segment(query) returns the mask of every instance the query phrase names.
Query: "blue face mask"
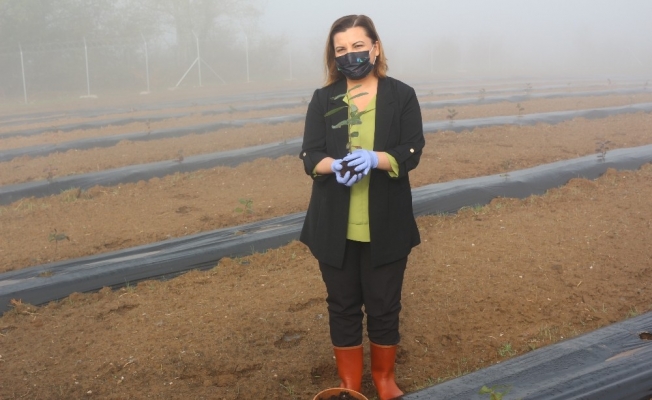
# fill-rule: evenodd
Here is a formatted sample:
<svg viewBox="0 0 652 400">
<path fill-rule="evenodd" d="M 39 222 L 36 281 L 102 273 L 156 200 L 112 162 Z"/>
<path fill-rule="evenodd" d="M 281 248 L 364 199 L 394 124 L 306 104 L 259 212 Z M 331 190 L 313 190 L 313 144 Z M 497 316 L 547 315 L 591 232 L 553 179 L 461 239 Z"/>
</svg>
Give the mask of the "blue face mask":
<svg viewBox="0 0 652 400">
<path fill-rule="evenodd" d="M 342 72 L 346 77 L 352 80 L 358 80 L 367 76 L 373 69 L 374 65 L 370 60 L 370 56 L 374 46 L 368 51 L 350 52 L 335 58 L 335 63 L 336 61 L 338 71 Z"/>
</svg>

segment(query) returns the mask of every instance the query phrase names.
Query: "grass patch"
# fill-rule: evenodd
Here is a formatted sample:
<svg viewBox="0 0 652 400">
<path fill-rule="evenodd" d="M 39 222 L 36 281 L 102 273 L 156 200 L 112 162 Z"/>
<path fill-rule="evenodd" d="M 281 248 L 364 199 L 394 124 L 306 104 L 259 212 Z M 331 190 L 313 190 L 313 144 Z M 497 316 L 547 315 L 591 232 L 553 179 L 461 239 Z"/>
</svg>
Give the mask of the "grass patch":
<svg viewBox="0 0 652 400">
<path fill-rule="evenodd" d="M 518 353 L 517 352 L 517 351 L 513 349 L 511 343 L 507 343 L 503 344 L 498 350 L 498 354 L 502 357 L 510 357 Z"/>
</svg>

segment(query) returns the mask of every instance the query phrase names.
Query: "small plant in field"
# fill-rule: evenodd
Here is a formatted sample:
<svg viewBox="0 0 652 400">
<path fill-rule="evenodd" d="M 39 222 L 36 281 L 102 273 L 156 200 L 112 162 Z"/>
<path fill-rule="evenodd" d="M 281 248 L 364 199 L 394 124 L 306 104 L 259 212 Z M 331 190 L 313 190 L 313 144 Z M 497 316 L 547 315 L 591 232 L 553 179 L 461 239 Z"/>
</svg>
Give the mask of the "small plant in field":
<svg viewBox="0 0 652 400">
<path fill-rule="evenodd" d="M 58 248 L 58 242 L 63 240 L 67 240 L 70 241 L 70 238 L 64 233 L 58 233 L 56 228 L 53 231 L 49 233 L 48 237 L 48 241 L 51 242 L 55 241 L 55 253 L 57 252 Z"/>
<path fill-rule="evenodd" d="M 294 389 L 287 380 L 283 383 L 285 383 L 285 385 L 281 383 L 280 386 L 284 388 L 287 392 L 291 399 L 296 399 L 296 396 L 294 392 Z"/>
<path fill-rule="evenodd" d="M 452 123 L 455 117 L 458 113 L 453 107 L 452 109 L 448 109 L 448 114 L 446 118 L 450 120 L 451 124 Z"/>
<path fill-rule="evenodd" d="M 502 400 L 505 395 L 508 394 L 511 389 L 511 387 L 500 385 L 490 387 L 484 386 L 480 389 L 479 394 L 488 394 L 490 399 L 491 400 Z"/>
<path fill-rule="evenodd" d="M 73 202 L 81 198 L 82 194 L 82 192 L 81 188 L 72 188 L 61 192 L 61 197 L 60 197 L 63 202 Z"/>
<path fill-rule="evenodd" d="M 607 81 L 608 85 L 611 85 L 612 83 L 611 79 L 608 78 Z"/>
<path fill-rule="evenodd" d="M 151 134 L 150 119 L 147 119 L 146 122 L 147 135 L 150 135 Z"/>
<path fill-rule="evenodd" d="M 639 315 L 639 313 L 636 307 L 634 306 L 635 307 L 630 308 L 626 316 L 626 318 L 631 318 L 635 317 Z"/>
<path fill-rule="evenodd" d="M 498 352 L 501 357 L 505 357 L 512 356 L 516 354 L 516 353 L 515 349 L 514 351 L 510 342 L 506 343 L 498 349 Z"/>
<path fill-rule="evenodd" d="M 184 161 L 183 150 L 181 149 L 179 149 L 177 153 L 177 156 L 176 161 L 180 163 Z"/>
<path fill-rule="evenodd" d="M 251 199 L 245 198 L 241 198 L 237 200 L 242 206 L 243 207 L 238 206 L 235 210 L 235 211 L 242 214 L 243 215 L 249 215 L 253 214 L 253 200 Z"/>
<path fill-rule="evenodd" d="M 53 276 L 53 272 L 50 270 L 46 270 L 41 272 L 38 274 L 38 277 L 49 277 Z"/>
<path fill-rule="evenodd" d="M 523 106 L 519 103 L 517 103 L 516 106 L 518 111 L 518 115 L 519 117 L 522 116 L 522 112 L 525 110 Z"/>
<path fill-rule="evenodd" d="M 485 99 L 486 90 L 483 88 L 482 87 L 479 91 L 479 100 L 482 101 Z"/>
<path fill-rule="evenodd" d="M 51 183 L 53 181 L 57 171 L 58 171 L 58 168 L 55 167 L 50 164 L 45 168 L 43 170 L 44 173 L 46 173 L 46 180 Z"/>
<path fill-rule="evenodd" d="M 525 93 L 528 95 L 530 95 L 533 90 L 532 84 L 530 83 L 526 83 L 525 88 Z"/>
<path fill-rule="evenodd" d="M 597 159 L 598 157 L 599 162 L 604 162 L 606 157 L 606 154 L 609 149 L 608 145 L 612 142 L 608 141 L 599 141 L 597 142 L 596 143 L 596 147 L 597 146 L 595 151 L 598 152 Z"/>
</svg>

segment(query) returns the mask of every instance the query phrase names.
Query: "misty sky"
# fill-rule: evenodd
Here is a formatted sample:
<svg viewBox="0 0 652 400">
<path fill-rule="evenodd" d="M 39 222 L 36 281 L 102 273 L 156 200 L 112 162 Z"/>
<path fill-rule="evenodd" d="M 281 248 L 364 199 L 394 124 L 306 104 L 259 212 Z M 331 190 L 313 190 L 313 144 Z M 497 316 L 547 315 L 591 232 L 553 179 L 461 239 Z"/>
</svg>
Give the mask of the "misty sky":
<svg viewBox="0 0 652 400">
<path fill-rule="evenodd" d="M 482 63 L 501 62 L 500 67 L 505 67 L 505 63 L 529 66 L 543 64 L 555 68 L 564 64 L 586 60 L 586 69 L 597 63 L 612 63 L 616 70 L 619 62 L 623 67 L 639 66 L 638 71 L 652 70 L 652 0 L 402 0 L 398 1 L 360 0 L 353 1 L 337 0 L 320 1 L 292 0 L 266 0 L 262 22 L 263 30 L 277 34 L 284 34 L 293 49 L 317 46 L 320 55 L 331 23 L 340 16 L 351 14 L 365 14 L 373 18 L 389 57 L 399 69 L 421 52 L 431 54 L 435 57 L 460 57 L 458 68 L 465 68 L 464 59 L 467 53 L 489 52 Z M 425 63 L 425 58 L 413 62 Z"/>
</svg>

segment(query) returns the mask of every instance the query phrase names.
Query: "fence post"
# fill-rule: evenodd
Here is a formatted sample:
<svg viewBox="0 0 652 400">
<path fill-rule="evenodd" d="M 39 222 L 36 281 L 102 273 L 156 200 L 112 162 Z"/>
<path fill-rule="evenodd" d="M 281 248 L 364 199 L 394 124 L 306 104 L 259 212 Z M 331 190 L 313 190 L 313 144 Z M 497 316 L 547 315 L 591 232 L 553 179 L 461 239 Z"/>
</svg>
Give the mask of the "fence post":
<svg viewBox="0 0 652 400">
<path fill-rule="evenodd" d="M 86 71 L 87 83 L 87 97 L 91 97 L 90 90 L 90 85 L 89 68 L 88 57 L 87 46 L 86 42 L 85 37 L 83 37 L 85 54 Z"/>
<path fill-rule="evenodd" d="M 143 35 L 141 34 L 142 40 L 143 38 L 145 53 L 146 74 L 147 86 L 147 92 L 145 93 L 150 93 L 150 80 L 149 75 L 148 56 L 148 48 L 147 43 Z"/>
<path fill-rule="evenodd" d="M 248 37 L 246 33 L 244 35 L 245 39 L 245 43 L 246 61 L 246 67 L 247 79 L 247 83 L 250 83 L 249 61 L 249 54 Z"/>
<path fill-rule="evenodd" d="M 290 46 L 289 51 L 289 79 L 287 80 L 293 80 L 293 74 L 292 55 L 292 49 Z"/>
<path fill-rule="evenodd" d="M 201 60 L 200 49 L 198 37 L 193 30 L 193 32 L 192 32 L 196 39 L 197 55 L 198 74 L 199 80 L 199 86 L 202 87 L 201 67 Z"/>
<path fill-rule="evenodd" d="M 20 55 L 21 61 L 21 65 L 22 75 L 24 94 L 24 100 L 25 104 L 27 104 L 27 100 L 26 81 L 24 63 L 23 53 L 22 49 L 22 45 L 19 44 Z"/>
</svg>

